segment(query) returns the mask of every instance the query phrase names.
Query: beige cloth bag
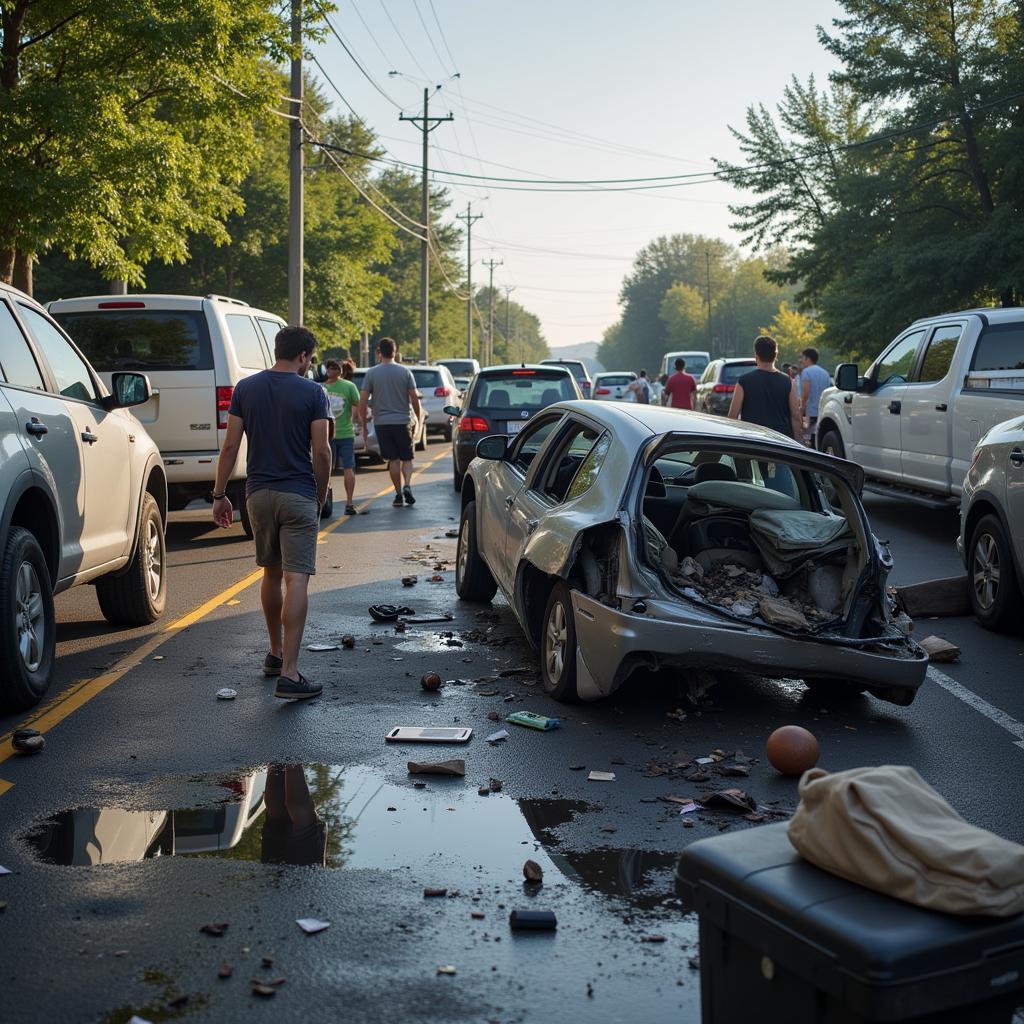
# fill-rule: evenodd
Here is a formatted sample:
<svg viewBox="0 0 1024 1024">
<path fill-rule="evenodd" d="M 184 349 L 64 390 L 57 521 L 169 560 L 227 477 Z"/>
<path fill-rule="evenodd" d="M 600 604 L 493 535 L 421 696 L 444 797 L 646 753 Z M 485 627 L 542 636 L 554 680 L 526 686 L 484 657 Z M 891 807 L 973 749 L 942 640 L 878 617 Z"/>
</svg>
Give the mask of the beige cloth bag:
<svg viewBox="0 0 1024 1024">
<path fill-rule="evenodd" d="M 909 766 L 881 766 L 854 769 L 830 774 L 819 768 L 806 771 L 799 782 L 800 804 L 789 825 L 788 836 L 799 853 L 816 866 L 871 889 L 929 909 L 956 914 L 980 914 L 1007 917 L 1024 911 L 1024 847 L 969 824 Z"/>
</svg>

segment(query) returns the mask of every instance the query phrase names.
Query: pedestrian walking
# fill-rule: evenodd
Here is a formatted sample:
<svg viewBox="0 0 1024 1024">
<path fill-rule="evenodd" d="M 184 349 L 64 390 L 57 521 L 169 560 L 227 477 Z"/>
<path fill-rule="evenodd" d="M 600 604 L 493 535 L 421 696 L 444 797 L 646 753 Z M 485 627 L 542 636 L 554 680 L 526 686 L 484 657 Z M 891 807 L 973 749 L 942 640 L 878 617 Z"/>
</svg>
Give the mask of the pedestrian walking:
<svg viewBox="0 0 1024 1024">
<path fill-rule="evenodd" d="M 647 377 L 647 373 L 646 369 L 640 369 L 638 378 L 630 383 L 626 390 L 633 395 L 633 400 L 640 404 L 650 404 L 650 383 Z"/>
<path fill-rule="evenodd" d="M 257 562 L 263 569 L 261 603 L 271 646 L 262 666 L 265 676 L 278 678 L 274 696 L 294 701 L 319 696 L 323 688 L 301 674 L 297 666 L 308 608 L 308 583 L 315 570 L 320 510 L 327 497 L 331 471 L 329 432 L 331 413 L 326 391 L 306 376 L 315 359 L 317 342 L 311 330 L 289 325 L 275 335 L 275 366 L 243 379 L 235 386 L 229 409 L 226 436 L 220 452 L 214 489 L 213 518 L 224 529 L 232 524 L 233 508 L 225 490 L 236 461 L 243 433 L 247 440 L 246 505 L 254 536 Z"/>
<path fill-rule="evenodd" d="M 768 427 L 795 439 L 800 436 L 800 410 L 796 391 L 788 375 L 780 371 L 775 364 L 778 352 L 777 342 L 770 335 L 761 335 L 754 340 L 755 369 L 743 375 L 737 382 L 728 414 L 729 418 L 738 419 Z"/>
<path fill-rule="evenodd" d="M 674 360 L 675 372 L 668 379 L 665 385 L 663 403 L 673 408 L 690 410 L 694 409 L 693 400 L 697 385 L 695 378 L 691 375 L 685 372 L 685 361 L 682 357 Z"/>
<path fill-rule="evenodd" d="M 819 351 L 813 347 L 807 347 L 801 354 L 801 370 L 798 381 L 802 417 L 806 423 L 806 432 L 805 443 L 812 448 L 816 446 L 816 433 L 821 395 L 825 389 L 831 386 L 831 378 L 828 372 L 819 365 Z"/>
<path fill-rule="evenodd" d="M 381 456 L 388 462 L 389 474 L 395 490 L 394 507 L 413 506 L 416 500 L 410 487 L 413 468 L 413 442 L 409 424 L 411 410 L 418 424 L 421 416 L 420 402 L 414 378 L 410 370 L 396 362 L 396 344 L 391 338 L 382 338 L 378 344 L 378 364 L 370 368 L 366 374 L 360 395 L 359 417 L 364 426 L 372 415 Z M 373 403 L 372 414 L 368 412 L 368 403 L 372 397 Z"/>
<path fill-rule="evenodd" d="M 346 496 L 345 515 L 357 515 L 354 504 L 355 474 L 355 430 L 359 423 L 359 411 L 360 393 L 354 382 L 355 365 L 348 359 L 341 363 L 332 359 L 326 363 L 327 379 L 324 385 L 334 420 L 334 435 L 332 439 L 333 469 L 342 471 Z"/>
</svg>

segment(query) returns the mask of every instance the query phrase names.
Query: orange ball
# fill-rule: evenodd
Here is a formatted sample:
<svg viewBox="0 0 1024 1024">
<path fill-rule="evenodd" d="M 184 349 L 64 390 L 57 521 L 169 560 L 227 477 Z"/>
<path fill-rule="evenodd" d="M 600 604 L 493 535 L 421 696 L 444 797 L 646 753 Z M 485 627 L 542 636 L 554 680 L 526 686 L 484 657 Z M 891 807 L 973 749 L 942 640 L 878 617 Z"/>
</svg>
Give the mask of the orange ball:
<svg viewBox="0 0 1024 1024">
<path fill-rule="evenodd" d="M 437 673 L 430 672 L 423 675 L 421 679 L 421 685 L 424 690 L 431 691 L 437 691 L 443 683 L 440 677 Z"/>
<path fill-rule="evenodd" d="M 820 747 L 817 738 L 808 730 L 796 725 L 786 725 L 777 729 L 769 736 L 766 746 L 767 757 L 772 766 L 784 776 L 799 776 L 816 765 L 820 755 Z"/>
</svg>

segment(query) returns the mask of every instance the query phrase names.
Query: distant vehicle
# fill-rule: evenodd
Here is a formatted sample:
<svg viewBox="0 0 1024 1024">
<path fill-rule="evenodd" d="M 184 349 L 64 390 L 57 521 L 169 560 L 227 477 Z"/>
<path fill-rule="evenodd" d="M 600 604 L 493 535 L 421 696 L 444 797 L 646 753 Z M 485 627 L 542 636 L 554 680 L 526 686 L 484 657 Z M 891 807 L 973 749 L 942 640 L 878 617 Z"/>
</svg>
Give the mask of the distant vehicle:
<svg viewBox="0 0 1024 1024">
<path fill-rule="evenodd" d="M 756 368 L 756 362 L 751 358 L 724 358 L 713 360 L 699 377 L 693 405 L 697 411 L 721 415 L 727 415 L 738 380 L 747 373 Z"/>
<path fill-rule="evenodd" d="M 887 547 L 873 535 L 858 493 L 864 476 L 859 466 L 808 449 L 781 434 L 753 424 L 651 406 L 571 401 L 558 403 L 535 416 L 516 437 L 492 436 L 482 439 L 463 481 L 455 589 L 462 600 L 489 602 L 500 589 L 539 656 L 543 690 L 558 701 L 595 700 L 612 694 L 636 669 L 680 668 L 729 669 L 772 678 L 799 678 L 824 693 L 851 694 L 866 690 L 882 700 L 909 706 L 925 678 L 929 658 L 894 618 L 894 600 L 885 585 L 893 563 Z"/>
<path fill-rule="evenodd" d="M 856 363 L 839 364 L 835 376 L 836 386 L 822 393 L 817 431 L 818 448 L 860 464 L 867 476 L 866 489 L 887 494 L 900 494 L 931 506 L 944 506 L 961 496 L 965 477 L 979 439 L 995 425 L 1019 416 L 1024 398 L 1024 310 L 1016 307 L 969 310 L 918 320 L 896 337 L 861 377 Z"/>
<path fill-rule="evenodd" d="M 214 295 L 204 297 L 150 294 L 103 296 L 56 300 L 47 307 L 99 371 L 108 387 L 113 372 L 131 370 L 147 374 L 153 385 L 153 397 L 136 414 L 159 447 L 167 471 L 169 510 L 181 510 L 197 497 L 210 500 L 233 391 L 239 381 L 273 365 L 274 338 L 285 322 L 274 314 L 251 307 L 241 300 Z M 253 537 L 245 500 L 246 442 L 244 438 L 229 484 L 229 493 L 247 537 Z"/>
<path fill-rule="evenodd" d="M 616 401 L 631 400 L 631 396 L 627 393 L 626 389 L 631 382 L 637 379 L 637 374 L 630 371 L 622 372 L 606 372 L 597 374 L 593 380 L 593 399 L 601 401 Z"/>
<path fill-rule="evenodd" d="M 976 618 L 986 629 L 1005 629 L 1020 623 L 1024 586 L 1024 416 L 1018 416 L 989 430 L 974 449 L 961 496 L 961 532 L 956 545 L 966 565 L 970 600 Z"/>
<path fill-rule="evenodd" d="M 473 377 L 465 376 L 455 376 L 454 378 L 455 384 L 459 392 L 460 397 L 464 395 L 470 384 Z"/>
<path fill-rule="evenodd" d="M 478 360 L 467 358 L 447 358 L 443 359 L 434 360 L 434 365 L 446 367 L 455 379 L 466 378 L 470 379 L 478 373 L 479 373 L 481 368 Z"/>
<path fill-rule="evenodd" d="M 554 358 L 542 359 L 540 365 L 551 365 L 564 366 L 571 370 L 579 386 L 584 398 L 591 398 L 592 381 L 585 363 L 580 360 Z"/>
<path fill-rule="evenodd" d="M 356 429 L 354 437 L 354 447 L 357 458 L 362 457 L 375 464 L 382 462 L 371 414 L 370 423 L 363 429 Z M 421 393 L 421 416 L 418 422 L 410 409 L 409 429 L 412 433 L 416 451 L 425 451 L 427 443 L 427 425 L 423 397 Z M 368 368 L 356 368 L 354 375 L 353 382 L 360 391 Z M 372 415 L 372 397 L 369 404 L 369 409 Z"/>
<path fill-rule="evenodd" d="M 443 411 L 446 406 L 459 404 L 460 394 L 454 379 L 448 368 L 442 365 L 430 366 L 404 364 L 412 373 L 421 396 L 421 403 L 426 414 L 427 430 L 443 434 L 445 440 L 451 443 L 452 437 L 451 417 Z"/>
<path fill-rule="evenodd" d="M 490 434 L 516 435 L 535 413 L 557 402 L 582 397 L 578 383 L 569 367 L 558 365 L 509 365 L 485 368 L 474 379 L 460 407 L 452 406 L 445 410 L 455 418 L 453 449 L 453 483 L 456 491 L 460 490 L 466 469 L 475 456 L 478 440 Z"/>
<path fill-rule="evenodd" d="M 74 344 L 39 304 L 17 289 L 0 286 L 0 711 L 22 710 L 38 703 L 49 688 L 55 655 L 54 595 L 79 584 L 94 583 L 102 614 L 111 624 L 139 626 L 153 623 L 164 612 L 167 589 L 166 547 L 167 481 L 157 446 L 128 408 L 147 406 L 155 395 L 146 376 L 129 367 L 113 375 L 110 391 Z"/>
<path fill-rule="evenodd" d="M 675 372 L 675 360 L 680 357 L 686 361 L 685 371 L 697 378 L 701 376 L 711 360 L 710 352 L 702 350 L 693 350 L 691 351 L 672 351 L 664 353 L 659 376 L 669 376 Z"/>
</svg>

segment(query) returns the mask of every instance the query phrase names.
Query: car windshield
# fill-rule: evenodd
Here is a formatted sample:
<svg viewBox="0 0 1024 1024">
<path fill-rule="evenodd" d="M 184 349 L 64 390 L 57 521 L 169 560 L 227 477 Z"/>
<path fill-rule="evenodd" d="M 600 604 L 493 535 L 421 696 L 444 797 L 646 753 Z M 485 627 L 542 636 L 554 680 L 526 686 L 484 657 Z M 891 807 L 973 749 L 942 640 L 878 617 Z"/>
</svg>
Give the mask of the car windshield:
<svg viewBox="0 0 1024 1024">
<path fill-rule="evenodd" d="M 563 366 L 572 373 L 578 381 L 583 381 L 588 379 L 588 374 L 585 366 L 581 362 L 563 361 L 545 361 L 545 365 L 558 365 Z"/>
<path fill-rule="evenodd" d="M 730 384 L 734 384 L 738 382 L 741 377 L 755 368 L 756 364 L 752 361 L 748 363 L 736 364 L 727 364 L 722 367 L 721 374 L 721 383 Z"/>
<path fill-rule="evenodd" d="M 94 367 L 101 372 L 125 370 L 153 371 L 164 370 L 212 370 L 214 365 L 208 330 L 204 315 L 198 310 L 161 311 L 148 309 L 115 309 L 56 313 L 55 318 L 77 344 Z"/>
<path fill-rule="evenodd" d="M 489 409 L 536 410 L 560 401 L 574 399 L 578 397 L 570 377 L 563 373 L 545 373 L 541 371 L 515 370 L 507 374 L 479 377 L 470 403 L 474 408 Z"/>
</svg>

